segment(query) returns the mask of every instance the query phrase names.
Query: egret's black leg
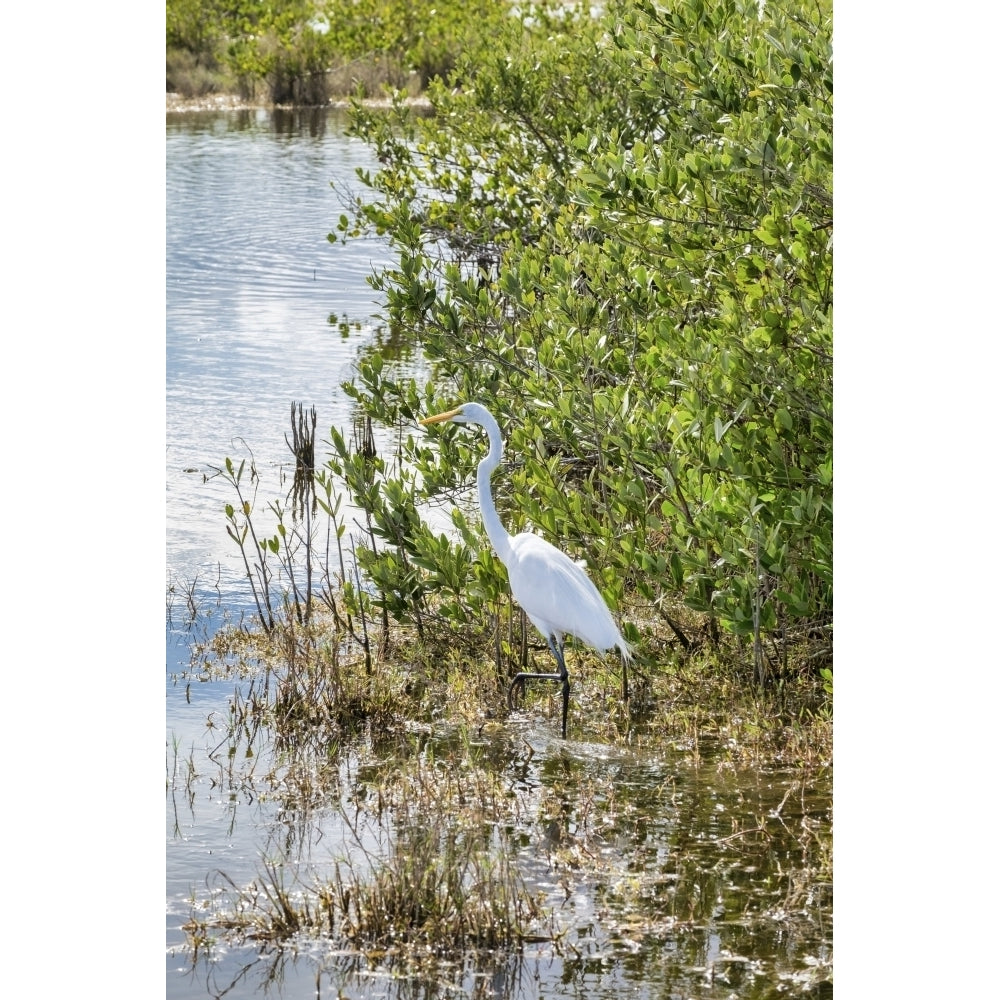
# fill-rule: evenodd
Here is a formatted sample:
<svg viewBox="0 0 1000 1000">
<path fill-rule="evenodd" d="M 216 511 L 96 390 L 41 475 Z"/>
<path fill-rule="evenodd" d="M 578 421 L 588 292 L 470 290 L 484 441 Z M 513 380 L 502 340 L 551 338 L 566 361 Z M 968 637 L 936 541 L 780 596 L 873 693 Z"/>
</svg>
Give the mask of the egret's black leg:
<svg viewBox="0 0 1000 1000">
<path fill-rule="evenodd" d="M 564 676 L 562 683 L 562 738 L 566 738 L 568 708 L 570 685 L 568 676 Z"/>
<path fill-rule="evenodd" d="M 556 659 L 559 669 L 559 673 L 544 673 L 520 672 L 513 678 L 508 693 L 508 706 L 513 710 L 513 693 L 516 686 L 520 684 L 523 693 L 527 679 L 539 679 L 557 681 L 562 684 L 562 736 L 566 738 L 566 733 L 570 684 L 563 654 L 564 641 L 560 640 L 558 644 L 552 636 L 547 637 L 549 647 Z"/>
<path fill-rule="evenodd" d="M 549 636 L 549 645 L 556 659 L 560 669 L 559 675 L 562 687 L 562 738 L 566 738 L 567 723 L 570 683 L 564 657 L 564 643 L 561 639 L 557 644 Z"/>
</svg>

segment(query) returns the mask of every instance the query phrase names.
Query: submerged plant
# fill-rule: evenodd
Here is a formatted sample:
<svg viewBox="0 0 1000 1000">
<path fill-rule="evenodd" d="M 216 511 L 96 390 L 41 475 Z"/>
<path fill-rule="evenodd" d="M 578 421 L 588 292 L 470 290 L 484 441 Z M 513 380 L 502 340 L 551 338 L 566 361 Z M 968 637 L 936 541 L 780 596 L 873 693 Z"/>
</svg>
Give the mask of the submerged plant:
<svg viewBox="0 0 1000 1000">
<path fill-rule="evenodd" d="M 537 940 L 542 914 L 516 867 L 507 828 L 517 810 L 517 799 L 506 794 L 495 775 L 475 766 L 438 766 L 433 760 L 417 755 L 360 797 L 341 802 L 339 812 L 347 837 L 339 856 L 302 874 L 277 844 L 278 857 L 265 858 L 260 875 L 249 885 L 239 888 L 224 874 L 209 914 L 193 917 L 186 928 L 193 946 L 210 938 L 212 932 L 281 945 L 298 935 L 328 938 L 340 945 L 361 949 L 421 947 L 437 954 L 454 954 L 473 949 L 514 949 L 531 933 Z"/>
</svg>

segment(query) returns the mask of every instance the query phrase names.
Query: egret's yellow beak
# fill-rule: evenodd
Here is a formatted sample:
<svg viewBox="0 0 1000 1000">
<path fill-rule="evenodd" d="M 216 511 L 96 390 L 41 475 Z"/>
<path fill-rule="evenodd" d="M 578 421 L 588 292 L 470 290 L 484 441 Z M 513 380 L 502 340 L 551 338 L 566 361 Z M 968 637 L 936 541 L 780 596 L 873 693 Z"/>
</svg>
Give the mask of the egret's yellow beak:
<svg viewBox="0 0 1000 1000">
<path fill-rule="evenodd" d="M 459 413 L 461 408 L 459 407 L 451 410 L 421 419 L 419 423 L 424 426 L 440 422 L 444 422 L 453 419 Z"/>
</svg>

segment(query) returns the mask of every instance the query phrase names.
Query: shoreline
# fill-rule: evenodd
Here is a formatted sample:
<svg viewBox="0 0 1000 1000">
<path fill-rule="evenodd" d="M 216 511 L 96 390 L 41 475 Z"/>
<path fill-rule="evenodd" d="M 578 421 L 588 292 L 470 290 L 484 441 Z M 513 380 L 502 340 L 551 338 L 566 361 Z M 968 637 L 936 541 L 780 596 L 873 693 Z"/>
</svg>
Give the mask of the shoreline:
<svg viewBox="0 0 1000 1000">
<path fill-rule="evenodd" d="M 194 98 L 186 98 L 176 92 L 166 92 L 166 113 L 208 111 L 281 110 L 288 111 L 322 109 L 348 109 L 353 102 L 347 98 L 332 99 L 324 105 L 291 105 L 273 104 L 265 101 L 244 99 L 234 94 L 210 94 Z M 367 107 L 391 107 L 392 101 L 388 98 L 369 98 L 360 102 Z M 409 98 L 406 103 L 412 106 L 429 108 L 431 104 L 426 97 L 420 96 L 413 98 Z"/>
</svg>

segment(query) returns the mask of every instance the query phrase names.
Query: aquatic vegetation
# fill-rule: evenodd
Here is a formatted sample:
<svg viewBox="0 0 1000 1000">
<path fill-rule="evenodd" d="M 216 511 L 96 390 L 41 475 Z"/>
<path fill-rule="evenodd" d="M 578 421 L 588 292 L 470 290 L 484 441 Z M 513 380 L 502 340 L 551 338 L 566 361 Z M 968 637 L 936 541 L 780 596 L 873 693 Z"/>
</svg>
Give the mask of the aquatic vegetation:
<svg viewBox="0 0 1000 1000">
<path fill-rule="evenodd" d="M 606 720 L 592 718 L 615 678 L 595 673 L 580 682 L 584 737 L 598 736 L 594 742 L 557 739 L 558 707 L 553 703 L 550 720 L 487 718 L 503 705 L 502 691 L 483 685 L 476 701 L 476 668 L 464 664 L 464 705 L 448 690 L 449 670 L 436 677 L 434 657 L 375 661 L 371 674 L 350 644 L 330 645 L 330 620 L 302 625 L 293 617 L 269 632 L 232 626 L 203 648 L 207 670 L 238 681 L 227 718 L 212 721 L 214 751 L 207 766 L 168 752 L 168 788 L 185 810 L 208 781 L 220 794 L 259 810 L 255 823 L 265 832 L 254 877 L 239 881 L 220 869 L 193 896 L 185 933 L 193 970 L 251 948 L 263 970 L 302 955 L 333 978 L 391 967 L 393 977 L 458 975 L 472 953 L 492 956 L 490 962 L 556 961 L 570 977 L 605 976 L 751 990 L 782 977 L 813 985 L 830 980 L 832 945 L 831 779 L 829 761 L 801 758 L 790 768 L 764 755 L 780 744 L 757 734 L 742 751 L 737 739 L 751 719 L 727 730 L 720 720 L 733 714 L 735 692 L 721 687 L 712 699 L 709 684 L 694 694 L 695 669 L 674 677 L 675 690 L 655 692 L 658 705 L 668 698 L 678 718 L 674 727 L 635 718 L 616 736 Z M 489 662 L 478 665 L 480 678 L 493 673 Z"/>
</svg>

